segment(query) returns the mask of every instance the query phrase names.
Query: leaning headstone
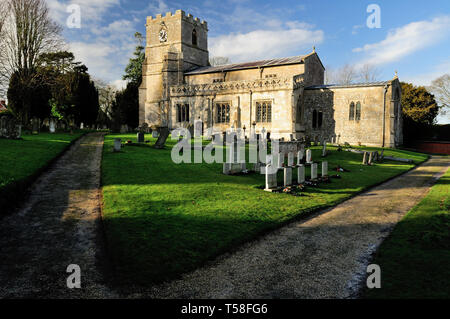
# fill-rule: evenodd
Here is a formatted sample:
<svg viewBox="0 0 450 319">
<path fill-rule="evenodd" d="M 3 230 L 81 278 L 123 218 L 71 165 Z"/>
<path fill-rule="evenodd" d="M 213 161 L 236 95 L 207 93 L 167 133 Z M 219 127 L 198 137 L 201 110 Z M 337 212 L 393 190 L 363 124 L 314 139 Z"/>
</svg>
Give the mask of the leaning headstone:
<svg viewBox="0 0 450 319">
<path fill-rule="evenodd" d="M 140 143 L 144 143 L 145 139 L 145 136 L 143 132 L 138 132 L 137 135 L 137 142 Z"/>
<path fill-rule="evenodd" d="M 302 164 L 301 163 L 298 167 L 298 183 L 301 184 L 305 182 L 305 166 Z"/>
<path fill-rule="evenodd" d="M 311 168 L 311 179 L 313 180 L 317 179 L 318 174 L 317 170 L 318 166 L 317 163 L 312 163 Z"/>
<path fill-rule="evenodd" d="M 362 164 L 364 165 L 368 165 L 368 159 L 369 155 L 368 157 L 368 152 L 364 152 Z"/>
<path fill-rule="evenodd" d="M 293 167 L 294 165 L 294 154 L 293 152 L 289 152 L 288 155 L 288 162 L 287 166 L 289 167 Z"/>
<path fill-rule="evenodd" d="M 328 162 L 324 161 L 326 162 L 322 162 L 322 177 L 328 176 Z"/>
<path fill-rule="evenodd" d="M 309 148 L 307 151 L 306 149 L 306 163 L 308 164 L 312 164 L 312 152 Z"/>
<path fill-rule="evenodd" d="M 284 187 L 291 186 L 292 184 L 292 168 L 290 167 L 285 167 L 284 170 Z"/>
<path fill-rule="evenodd" d="M 121 150 L 121 140 L 120 138 L 116 138 L 115 140 L 114 138 L 114 152 L 120 152 Z"/>
<path fill-rule="evenodd" d="M 368 165 L 373 165 L 374 157 L 374 152 L 370 152 L 369 154 Z"/>
<path fill-rule="evenodd" d="M 155 148 L 160 149 L 164 148 L 165 144 L 170 132 L 168 128 L 169 127 L 160 127 L 159 130 L 158 134 L 159 133 L 157 141 L 156 141 L 154 146 Z"/>
<path fill-rule="evenodd" d="M 322 151 L 322 157 L 326 157 L 327 153 L 326 143 L 324 140 Z"/>
</svg>

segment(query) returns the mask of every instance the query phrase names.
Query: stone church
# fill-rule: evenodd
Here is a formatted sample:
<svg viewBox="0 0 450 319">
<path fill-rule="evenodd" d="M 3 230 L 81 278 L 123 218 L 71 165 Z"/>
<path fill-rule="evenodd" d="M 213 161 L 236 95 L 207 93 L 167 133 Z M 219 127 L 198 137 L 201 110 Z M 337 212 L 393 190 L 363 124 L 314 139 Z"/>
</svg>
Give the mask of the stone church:
<svg viewBox="0 0 450 319">
<path fill-rule="evenodd" d="M 232 127 L 246 129 L 248 133 L 252 128 L 258 133 L 264 130 L 271 138 L 306 139 L 319 142 L 324 141 L 343 144 L 394 147 L 402 144 L 401 88 L 397 75 L 391 81 L 345 85 L 324 85 L 324 67 L 315 49 L 306 55 L 219 66 L 210 66 L 208 48 L 208 27 L 206 23 L 181 10 L 174 12 L 147 18 L 145 60 L 143 67 L 143 80 L 139 92 L 140 107 L 139 114 L 140 124 L 146 123 L 151 126 L 167 126 L 171 129 L 193 126 L 195 120 L 202 119 L 204 133 L 209 127 L 223 132 Z"/>
</svg>

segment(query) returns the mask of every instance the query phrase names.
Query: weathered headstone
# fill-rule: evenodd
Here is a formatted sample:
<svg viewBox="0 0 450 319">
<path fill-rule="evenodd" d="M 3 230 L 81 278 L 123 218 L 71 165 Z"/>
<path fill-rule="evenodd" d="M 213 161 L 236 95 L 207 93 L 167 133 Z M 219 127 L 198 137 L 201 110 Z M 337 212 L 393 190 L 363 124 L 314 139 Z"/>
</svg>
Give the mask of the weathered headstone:
<svg viewBox="0 0 450 319">
<path fill-rule="evenodd" d="M 302 148 L 299 152 L 298 150 L 297 157 L 297 165 L 299 165 L 303 164 L 304 156 L 304 151 Z"/>
<path fill-rule="evenodd" d="M 293 152 L 289 152 L 288 155 L 288 162 L 287 166 L 289 167 L 293 167 L 294 165 L 294 154 Z"/>
<path fill-rule="evenodd" d="M 305 166 L 302 164 L 301 163 L 298 167 L 298 183 L 301 184 L 305 182 Z"/>
<path fill-rule="evenodd" d="M 228 175 L 230 175 L 231 171 L 231 163 L 225 163 L 227 162 L 223 163 L 223 174 Z"/>
<path fill-rule="evenodd" d="M 158 138 L 159 137 L 159 133 L 155 130 L 153 130 L 152 133 L 152 138 Z"/>
<path fill-rule="evenodd" d="M 290 167 L 285 167 L 284 170 L 284 187 L 291 186 L 292 184 L 292 168 Z"/>
<path fill-rule="evenodd" d="M 369 158 L 368 152 L 364 152 L 363 157 L 363 159 L 362 164 L 364 165 L 368 165 L 368 159 L 369 161 L 368 156 Z"/>
<path fill-rule="evenodd" d="M 326 162 L 322 162 L 322 177 L 328 176 L 328 162 L 324 161 Z"/>
<path fill-rule="evenodd" d="M 114 152 L 120 152 L 121 150 L 121 139 L 119 138 L 115 138 L 114 141 Z"/>
<path fill-rule="evenodd" d="M 316 163 L 312 163 L 311 166 L 311 179 L 313 180 L 317 179 L 318 175 L 318 171 L 317 173 L 318 168 L 318 164 Z"/>
<path fill-rule="evenodd" d="M 284 153 L 278 153 L 277 162 L 277 166 L 280 170 L 284 165 L 284 161 L 285 157 Z"/>
<path fill-rule="evenodd" d="M 306 163 L 308 164 L 312 164 L 312 152 L 309 148 L 307 151 L 306 149 Z"/>
<path fill-rule="evenodd" d="M 201 137 L 203 133 L 203 122 L 199 119 L 194 122 L 194 137 Z"/>
<path fill-rule="evenodd" d="M 160 149 L 164 148 L 165 144 L 170 132 L 169 131 L 168 127 L 160 127 L 159 130 L 159 135 L 157 140 L 154 146 L 155 148 Z"/>
<path fill-rule="evenodd" d="M 9 139 L 19 139 L 21 136 L 21 126 L 16 120 L 13 116 L 7 115 L 3 115 L 5 116 L 0 116 L 0 137 L 3 137 Z"/>
<path fill-rule="evenodd" d="M 322 157 L 326 157 L 327 153 L 326 143 L 324 140 L 323 144 L 322 153 Z"/>
<path fill-rule="evenodd" d="M 39 132 L 39 119 L 35 118 L 34 118 L 30 121 L 32 121 L 32 134 L 38 134 Z"/>
<path fill-rule="evenodd" d="M 55 121 L 54 119 L 50 119 L 49 124 L 49 132 L 51 133 L 55 133 L 56 130 L 55 125 Z"/>
<path fill-rule="evenodd" d="M 271 191 L 276 188 L 277 188 L 277 170 L 273 170 L 272 167 L 273 163 L 273 157 L 271 156 L 267 156 L 266 162 L 265 177 L 265 191 Z"/>
<path fill-rule="evenodd" d="M 80 125 L 80 129 L 84 129 L 84 124 L 83 121 Z"/>
<path fill-rule="evenodd" d="M 374 159 L 374 152 L 370 152 L 369 154 L 368 165 L 373 165 Z"/>
<path fill-rule="evenodd" d="M 145 134 L 142 132 L 138 132 L 137 135 L 137 142 L 140 143 L 144 143 L 145 139 Z"/>
</svg>

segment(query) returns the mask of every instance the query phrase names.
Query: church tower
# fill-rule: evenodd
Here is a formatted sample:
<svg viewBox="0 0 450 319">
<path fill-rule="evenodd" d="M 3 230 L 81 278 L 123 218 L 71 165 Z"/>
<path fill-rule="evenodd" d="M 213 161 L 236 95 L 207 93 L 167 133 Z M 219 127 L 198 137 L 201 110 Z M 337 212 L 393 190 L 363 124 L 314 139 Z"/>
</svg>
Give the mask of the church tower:
<svg viewBox="0 0 450 319">
<path fill-rule="evenodd" d="M 208 28 L 206 22 L 193 17 L 181 10 L 177 10 L 174 14 L 168 12 L 164 17 L 160 14 L 153 18 L 148 16 L 146 27 L 146 39 L 145 60 L 143 66 L 143 77 L 141 86 L 139 90 L 139 124 L 146 123 L 150 125 L 169 125 L 167 120 L 169 116 L 169 86 L 183 84 L 185 71 L 209 65 L 209 57 L 207 41 Z"/>
</svg>

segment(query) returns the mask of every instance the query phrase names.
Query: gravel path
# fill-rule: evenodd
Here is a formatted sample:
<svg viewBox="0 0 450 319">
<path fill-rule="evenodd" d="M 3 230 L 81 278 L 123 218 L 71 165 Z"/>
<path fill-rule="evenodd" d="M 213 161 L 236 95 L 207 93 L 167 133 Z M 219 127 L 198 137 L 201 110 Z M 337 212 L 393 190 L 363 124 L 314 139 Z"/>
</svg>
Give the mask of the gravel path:
<svg viewBox="0 0 450 319">
<path fill-rule="evenodd" d="M 30 196 L 20 211 L 0 220 L 0 298 L 107 298 L 116 296 L 104 283 L 103 275 L 107 266 L 98 263 L 107 259 L 102 255 L 102 236 L 99 228 L 100 206 L 100 169 L 103 141 L 103 134 L 95 133 L 84 136 L 65 153 L 48 172 L 43 174 L 32 187 Z M 70 274 L 65 271 L 70 263 L 81 266 L 81 289 L 67 289 L 66 281 Z"/>
<path fill-rule="evenodd" d="M 148 293 L 134 295 L 134 297 L 173 298 L 355 298 L 361 284 L 365 282 L 366 268 L 373 253 L 399 220 L 426 195 L 432 185 L 448 168 L 450 164 L 448 157 L 434 157 L 415 169 L 349 200 L 331 209 L 320 212 L 307 220 L 293 223 L 274 232 L 255 242 L 247 244 L 234 253 L 225 255 L 209 265 L 186 275 L 181 279 L 155 287 Z"/>
</svg>

